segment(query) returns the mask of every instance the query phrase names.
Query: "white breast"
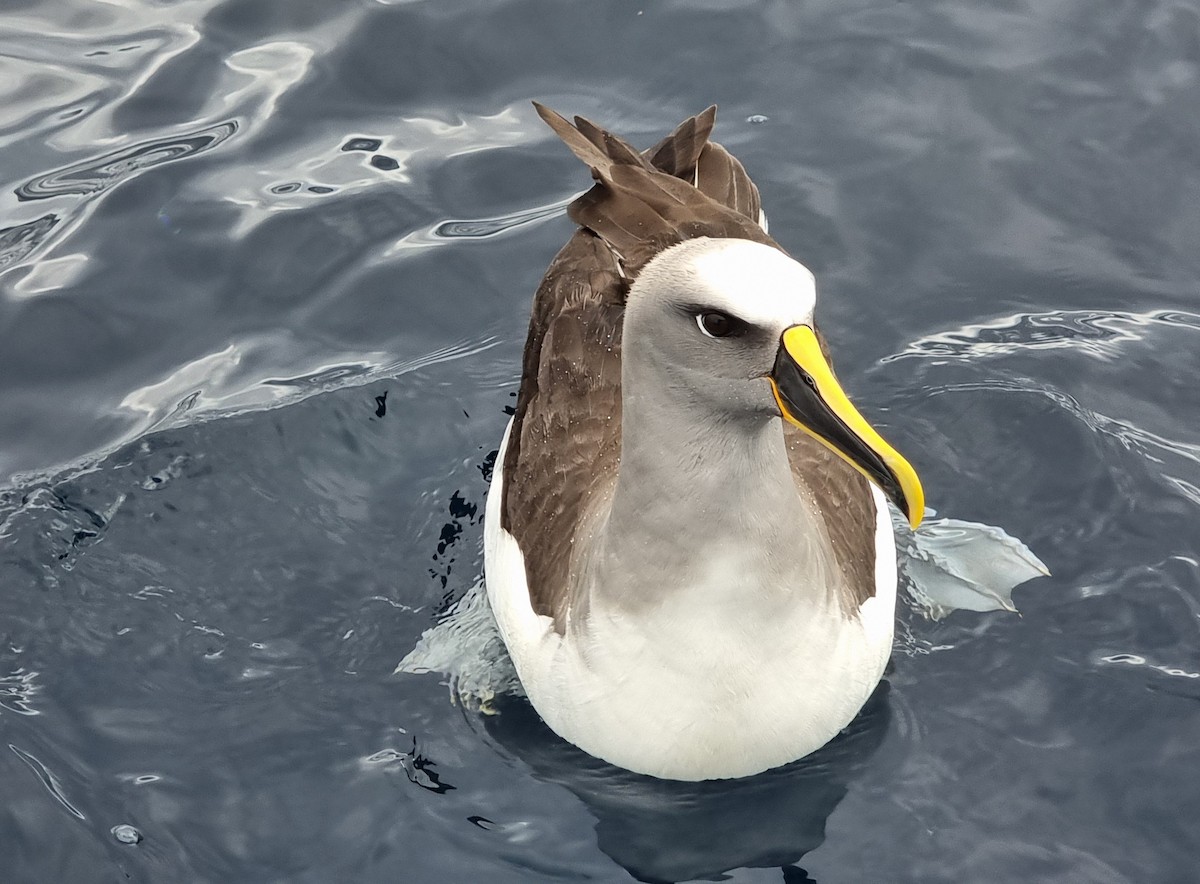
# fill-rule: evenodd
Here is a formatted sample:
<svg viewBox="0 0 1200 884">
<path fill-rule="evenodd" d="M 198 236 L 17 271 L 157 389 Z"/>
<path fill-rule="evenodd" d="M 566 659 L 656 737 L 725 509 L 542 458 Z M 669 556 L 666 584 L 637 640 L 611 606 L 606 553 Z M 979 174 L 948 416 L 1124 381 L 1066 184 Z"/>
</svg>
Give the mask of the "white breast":
<svg viewBox="0 0 1200 884">
<path fill-rule="evenodd" d="M 565 636 L 556 632 L 551 618 L 536 614 L 530 605 L 523 556 L 514 538 L 499 524 L 507 430 L 497 459 L 484 521 L 488 596 L 500 630 L 531 702 L 552 730 L 589 753 L 631 770 L 664 778 L 691 780 L 747 776 L 791 761 L 818 749 L 850 722 L 878 683 L 890 654 L 895 602 L 896 568 L 892 529 L 882 495 L 872 486 L 876 504 L 876 596 L 863 605 L 858 617 L 846 618 L 836 606 L 794 609 L 791 616 L 751 625 L 700 604 L 667 604 L 638 611 L 637 616 L 593 605 L 585 622 L 569 621 Z M 730 574 L 712 573 L 713 581 L 724 581 L 745 570 L 731 557 Z"/>
</svg>

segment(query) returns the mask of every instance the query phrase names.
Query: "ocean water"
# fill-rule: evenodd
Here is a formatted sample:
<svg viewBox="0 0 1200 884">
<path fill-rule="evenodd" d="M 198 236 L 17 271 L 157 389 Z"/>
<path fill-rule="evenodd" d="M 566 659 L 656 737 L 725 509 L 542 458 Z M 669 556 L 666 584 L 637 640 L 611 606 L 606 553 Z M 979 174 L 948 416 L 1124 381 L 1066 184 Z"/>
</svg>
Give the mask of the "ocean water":
<svg viewBox="0 0 1200 884">
<path fill-rule="evenodd" d="M 727 880 L 737 882 L 1192 882 L 1200 865 L 1200 249 L 1200 9 L 1177 2 L 673 2 L 186 0 L 10 0 L 0 12 L 0 873 L 4 882 L 478 882 Z M 891 674 L 846 735 L 803 763 L 739 783 L 665 784 L 619 772 L 559 742 L 520 699 L 503 698 L 486 712 L 454 703 L 442 677 L 393 673 L 421 635 L 480 578 L 482 514 L 493 455 L 515 395 L 531 292 L 571 227 L 560 211 L 588 174 L 535 117 L 530 99 L 594 118 L 646 147 L 686 115 L 720 104 L 716 133 L 758 181 L 776 238 L 819 277 L 819 317 L 848 390 L 916 466 L 940 515 L 1002 527 L 1028 544 L 1054 573 L 1015 590 L 1019 613 L 957 611 L 936 621 L 903 603 Z"/>
</svg>

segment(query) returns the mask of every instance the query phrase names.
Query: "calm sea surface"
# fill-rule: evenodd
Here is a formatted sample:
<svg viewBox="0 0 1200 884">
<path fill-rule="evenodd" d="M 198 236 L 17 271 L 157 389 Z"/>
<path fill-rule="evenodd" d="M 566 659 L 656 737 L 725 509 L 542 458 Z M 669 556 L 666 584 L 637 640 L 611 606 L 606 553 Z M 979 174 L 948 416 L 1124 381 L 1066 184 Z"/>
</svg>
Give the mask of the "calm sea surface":
<svg viewBox="0 0 1200 884">
<path fill-rule="evenodd" d="M 1196 882 L 1200 855 L 1200 10 L 1171 0 L 688 2 L 182 0 L 7 0 L 0 15 L 0 877 L 8 882 L 501 882 L 725 879 L 736 882 Z M 684 116 L 719 103 L 717 134 L 758 180 L 777 240 L 818 274 L 821 319 L 846 386 L 917 466 L 939 514 L 997 525 L 1024 540 L 1055 573 L 1016 590 L 1021 614 L 957 612 L 937 623 L 902 604 L 892 674 L 851 731 L 810 761 L 744 782 L 680 787 L 631 776 L 591 760 L 549 735 L 519 699 L 486 716 L 452 704 L 443 678 L 392 674 L 398 659 L 481 574 L 481 520 L 491 461 L 516 389 L 530 294 L 570 227 L 559 207 L 587 184 L 587 173 L 535 117 L 529 99 L 598 119 L 646 147 Z"/>
</svg>

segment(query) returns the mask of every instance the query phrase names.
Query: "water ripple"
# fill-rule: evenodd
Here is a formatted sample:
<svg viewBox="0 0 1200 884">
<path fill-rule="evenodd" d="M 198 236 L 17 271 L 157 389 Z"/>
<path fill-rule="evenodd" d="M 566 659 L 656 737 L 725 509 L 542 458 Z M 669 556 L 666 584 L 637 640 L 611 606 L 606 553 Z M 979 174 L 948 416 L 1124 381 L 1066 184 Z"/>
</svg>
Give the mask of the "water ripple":
<svg viewBox="0 0 1200 884">
<path fill-rule="evenodd" d="M 176 135 L 145 141 L 99 157 L 83 161 L 32 179 L 16 188 L 15 192 L 19 200 L 28 201 L 70 195 L 87 195 L 104 191 L 142 170 L 197 154 L 212 149 L 229 138 L 237 131 L 238 123 L 233 119 L 180 136 Z"/>
<path fill-rule="evenodd" d="M 5 676 L 0 676 L 0 710 L 6 710 L 17 714 L 31 716 L 41 714 L 32 705 L 33 698 L 41 689 L 35 682 L 38 672 L 17 668 Z"/>
<path fill-rule="evenodd" d="M 33 221 L 0 230 L 0 270 L 16 264 L 30 254 L 42 244 L 61 220 L 57 215 L 48 214 Z"/>
<path fill-rule="evenodd" d="M 494 236 L 525 224 L 553 216 L 561 212 L 571 200 L 565 200 L 545 206 L 492 218 L 465 220 L 447 220 L 436 225 L 432 231 L 432 237 L 443 239 L 468 238 L 482 238 Z"/>
<path fill-rule="evenodd" d="M 116 512 L 124 503 L 126 496 L 122 494 L 102 507 L 92 506 L 74 498 L 68 489 L 37 485 L 17 494 L 0 496 L 0 537 L 5 549 L 4 563 L 11 564 L 23 561 L 40 563 L 36 573 L 44 586 L 51 587 L 58 585 L 58 571 L 71 571 L 81 554 L 102 540 Z M 3 682 L 0 678 L 0 698 L 3 694 Z"/>
<path fill-rule="evenodd" d="M 10 743 L 9 748 L 33 771 L 43 785 L 50 793 L 67 811 L 80 820 L 86 820 L 86 816 L 70 802 L 63 791 L 57 777 L 38 759 L 30 753 Z"/>
<path fill-rule="evenodd" d="M 1055 311 L 1012 315 L 919 338 L 899 353 L 881 360 L 887 362 L 911 357 L 971 359 L 976 357 L 1006 355 L 1029 349 L 1075 349 L 1102 360 L 1111 361 L 1117 357 L 1124 343 L 1145 339 L 1147 327 L 1159 325 L 1200 329 L 1200 315 L 1176 311 L 1159 311 L 1140 312 L 1080 311 Z"/>
<path fill-rule="evenodd" d="M 1200 445 L 1170 439 L 1121 419 L 1111 417 L 1084 405 L 1075 397 L 1051 386 L 1037 383 L 1027 379 L 994 378 L 985 380 L 945 384 L 927 391 L 929 396 L 956 393 L 983 391 L 1041 395 L 1066 411 L 1098 435 L 1114 440 L 1123 448 L 1136 454 L 1153 463 L 1162 464 L 1167 456 L 1185 459 L 1200 468 Z"/>
<path fill-rule="evenodd" d="M 496 345 L 497 339 L 490 337 L 463 341 L 431 351 L 416 358 L 398 360 L 381 351 L 360 353 L 357 358 L 346 357 L 325 366 L 298 368 L 294 374 L 264 376 L 257 373 L 264 365 L 279 369 L 290 365 L 281 355 L 295 343 L 288 335 L 263 336 L 231 344 L 222 350 L 186 363 L 164 378 L 130 392 L 119 405 L 143 416 L 137 428 L 123 442 L 154 430 L 185 425 L 212 417 L 225 416 L 293 404 L 310 396 L 349 386 L 357 386 L 382 378 L 392 378 L 444 362 L 477 355 Z"/>
</svg>

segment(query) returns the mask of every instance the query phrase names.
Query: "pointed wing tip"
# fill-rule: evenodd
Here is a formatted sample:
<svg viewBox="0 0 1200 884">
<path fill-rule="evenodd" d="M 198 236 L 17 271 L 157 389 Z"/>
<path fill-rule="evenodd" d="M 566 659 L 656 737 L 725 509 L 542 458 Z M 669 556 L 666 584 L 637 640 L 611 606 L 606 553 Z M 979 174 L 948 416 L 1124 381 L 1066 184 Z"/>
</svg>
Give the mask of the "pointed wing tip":
<svg viewBox="0 0 1200 884">
<path fill-rule="evenodd" d="M 557 129 L 556 124 L 565 124 L 569 126 L 570 124 L 563 116 L 547 106 L 536 100 L 531 102 L 539 117 L 553 129 Z"/>
<path fill-rule="evenodd" d="M 717 108 L 717 104 L 712 104 L 695 117 L 697 132 L 703 135 L 702 142 L 708 143 L 715 125 Z"/>
<path fill-rule="evenodd" d="M 535 100 L 533 104 L 539 116 L 549 127 L 583 163 L 594 170 L 608 165 L 608 160 L 598 146 L 587 137 L 586 131 L 573 124 L 560 114 Z"/>
<path fill-rule="evenodd" d="M 568 122 L 565 117 L 534 98 L 531 103 L 537 113 L 544 121 L 557 120 Z M 713 104 L 694 116 L 697 123 L 712 125 L 715 121 L 718 108 L 718 104 Z M 575 123 L 578 127 L 580 122 L 594 126 L 595 124 L 583 117 L 575 115 Z"/>
</svg>

